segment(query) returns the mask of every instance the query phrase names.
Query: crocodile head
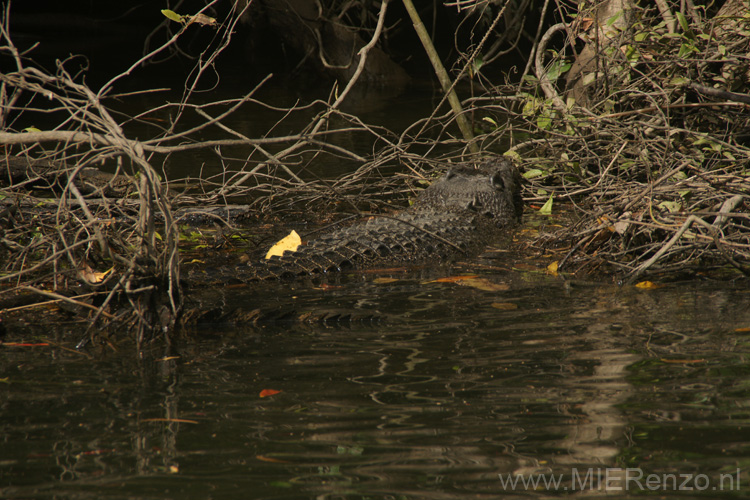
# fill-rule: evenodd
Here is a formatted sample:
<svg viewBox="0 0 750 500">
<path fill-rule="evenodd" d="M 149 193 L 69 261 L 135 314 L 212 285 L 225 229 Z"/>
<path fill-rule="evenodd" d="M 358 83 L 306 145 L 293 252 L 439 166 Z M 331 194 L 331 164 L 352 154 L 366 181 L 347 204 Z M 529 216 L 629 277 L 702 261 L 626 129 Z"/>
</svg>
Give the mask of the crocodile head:
<svg viewBox="0 0 750 500">
<path fill-rule="evenodd" d="M 517 170 L 507 158 L 498 158 L 486 162 L 475 168 L 464 166 L 456 166 L 422 192 L 414 204 L 414 209 L 446 211 L 470 211 L 493 218 L 498 225 L 509 225 L 520 221 L 523 209 L 521 194 L 521 177 Z"/>
</svg>

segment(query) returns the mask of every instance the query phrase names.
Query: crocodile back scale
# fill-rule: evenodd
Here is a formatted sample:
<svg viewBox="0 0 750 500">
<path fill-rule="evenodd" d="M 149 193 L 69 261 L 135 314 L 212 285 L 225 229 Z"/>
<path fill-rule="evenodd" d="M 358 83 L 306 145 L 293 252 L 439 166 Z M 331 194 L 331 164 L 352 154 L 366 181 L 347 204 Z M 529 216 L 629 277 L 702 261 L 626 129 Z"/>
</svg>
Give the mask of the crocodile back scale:
<svg viewBox="0 0 750 500">
<path fill-rule="evenodd" d="M 521 177 L 508 159 L 500 158 L 485 162 L 476 168 L 468 166 L 455 166 L 421 193 L 410 208 L 392 216 L 372 216 L 361 222 L 333 230 L 282 256 L 238 266 L 229 273 L 232 281 L 252 281 L 277 278 L 285 278 L 396 264 L 442 262 L 457 257 L 478 253 L 505 228 L 514 225 L 520 220 L 523 209 L 521 195 Z"/>
</svg>

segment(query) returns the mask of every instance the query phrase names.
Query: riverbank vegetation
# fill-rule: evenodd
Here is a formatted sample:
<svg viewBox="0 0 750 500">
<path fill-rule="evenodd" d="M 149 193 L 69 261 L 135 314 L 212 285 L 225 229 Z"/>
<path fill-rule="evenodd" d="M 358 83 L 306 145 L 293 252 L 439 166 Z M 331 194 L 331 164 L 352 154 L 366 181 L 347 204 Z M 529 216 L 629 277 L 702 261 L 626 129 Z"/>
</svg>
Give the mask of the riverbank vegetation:
<svg viewBox="0 0 750 500">
<path fill-rule="evenodd" d="M 192 13 L 167 10 L 146 44 L 144 54 L 99 86 L 91 87 L 74 56 L 47 68 L 34 63 L 34 49 L 18 49 L 12 37 L 10 3 L 5 9 L 0 30 L 0 47 L 7 70 L 0 75 L 0 174 L 0 298 L 5 318 L 51 304 L 89 322 L 86 340 L 116 328 L 132 330 L 139 343 L 175 330 L 183 309 L 180 251 L 182 218 L 199 214 L 226 230 L 235 223 L 226 214 L 205 209 L 240 204 L 246 213 L 274 213 L 290 205 L 360 212 L 382 209 L 389 199 L 405 198 L 449 162 L 468 161 L 489 153 L 510 155 L 524 173 L 529 210 L 566 211 L 571 224 L 543 224 L 520 252 L 542 252 L 555 272 L 583 276 L 594 272 L 632 283 L 654 274 L 664 277 L 700 273 L 732 277 L 750 274 L 750 222 L 747 209 L 750 190 L 750 48 L 750 17 L 746 2 L 731 0 L 716 7 L 661 1 L 643 6 L 624 0 L 609 0 L 600 3 L 526 2 L 519 6 L 479 1 L 455 2 L 437 7 L 454 11 L 459 22 L 442 81 L 444 96 L 430 115 L 397 132 L 367 123 L 344 107 L 364 85 L 404 85 L 410 61 L 388 53 L 389 38 L 411 24 L 386 22 L 399 3 L 394 0 L 370 6 L 333 2 L 305 17 L 293 12 L 259 12 L 253 2 L 239 2 L 223 13 L 214 0 Z M 272 24 L 305 21 L 308 69 L 335 79 L 328 99 L 282 106 L 267 104 L 257 96 L 274 78 L 269 74 L 236 98 L 208 101 L 204 92 L 221 72 L 219 60 L 245 26 L 257 26 L 261 18 Z M 146 64 L 168 57 L 185 57 L 184 38 L 206 35 L 206 43 L 196 50 L 179 99 L 144 110 L 133 103 L 146 93 L 160 92 L 158 82 L 143 91 L 118 90 Z M 251 106 L 272 110 L 281 118 L 254 137 L 226 125 L 227 117 Z M 185 180 L 170 175 L 170 166 L 197 152 L 204 155 L 212 173 Z M 351 171 L 334 179 L 313 175 L 310 166 L 323 157 L 352 164 Z M 367 137 L 373 148 L 367 155 L 336 139 L 354 134 Z M 309 117 L 304 127 L 290 132 L 284 121 L 293 113 Z M 425 39 L 409 49 L 441 57 Z M 511 54 L 521 62 L 515 66 L 499 66 Z M 301 10 L 311 5 L 301 0 L 290 4 Z"/>
</svg>

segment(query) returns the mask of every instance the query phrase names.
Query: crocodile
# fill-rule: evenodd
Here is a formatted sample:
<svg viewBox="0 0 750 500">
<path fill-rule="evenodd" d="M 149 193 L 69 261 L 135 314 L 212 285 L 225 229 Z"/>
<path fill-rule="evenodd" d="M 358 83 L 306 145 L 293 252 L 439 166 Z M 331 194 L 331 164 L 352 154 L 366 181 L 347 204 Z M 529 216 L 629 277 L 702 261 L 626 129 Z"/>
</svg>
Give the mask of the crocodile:
<svg viewBox="0 0 750 500">
<path fill-rule="evenodd" d="M 478 253 L 505 228 L 520 222 L 523 209 L 521 194 L 521 177 L 516 169 L 507 158 L 501 157 L 486 161 L 475 168 L 468 165 L 456 165 L 419 194 L 412 206 L 393 216 L 377 215 L 343 228 L 338 228 L 309 241 L 293 252 L 287 251 L 282 255 L 233 267 L 229 270 L 219 270 L 221 278 L 215 281 L 226 283 L 292 278 L 393 264 L 413 264 L 448 261 L 456 257 Z"/>
</svg>

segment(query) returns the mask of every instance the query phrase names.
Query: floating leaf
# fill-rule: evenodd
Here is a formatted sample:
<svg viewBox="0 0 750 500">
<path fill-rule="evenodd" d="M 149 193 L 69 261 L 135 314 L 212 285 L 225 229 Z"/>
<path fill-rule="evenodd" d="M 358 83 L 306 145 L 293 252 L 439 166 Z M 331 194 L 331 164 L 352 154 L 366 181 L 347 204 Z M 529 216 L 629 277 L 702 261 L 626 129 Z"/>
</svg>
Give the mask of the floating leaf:
<svg viewBox="0 0 750 500">
<path fill-rule="evenodd" d="M 319 287 L 315 287 L 312 289 L 326 291 L 343 289 L 345 287 L 338 285 L 331 285 L 326 283 L 322 283 Z"/>
<path fill-rule="evenodd" d="M 256 455 L 255 458 L 262 461 L 266 462 L 275 463 L 291 463 L 289 461 L 267 456 L 261 455 Z"/>
<path fill-rule="evenodd" d="M 373 279 L 375 280 L 372 281 L 377 284 L 387 284 L 399 281 L 399 279 L 397 278 L 381 277 Z"/>
<path fill-rule="evenodd" d="M 664 363 L 671 364 L 683 364 L 704 363 L 706 359 L 674 359 L 660 358 L 660 361 Z"/>
<path fill-rule="evenodd" d="M 552 211 L 553 203 L 553 195 L 551 194 L 549 198 L 545 204 L 539 209 L 539 213 L 542 215 L 551 215 Z"/>
<path fill-rule="evenodd" d="M 280 390 L 269 389 L 265 389 L 260 392 L 259 397 L 263 398 L 275 395 L 281 392 Z"/>
<path fill-rule="evenodd" d="M 1 346 L 8 347 L 30 347 L 45 346 L 49 346 L 49 343 L 28 343 L 20 342 L 22 343 L 12 342 L 3 342 Z M 6 378 L 4 379 L 0 379 L 0 381 L 7 383 L 8 379 Z"/>
<path fill-rule="evenodd" d="M 295 252 L 301 244 L 301 239 L 297 232 L 293 230 L 288 235 L 280 240 L 274 245 L 269 250 L 265 257 L 266 261 L 273 256 L 282 256 L 285 251 Z"/>
<path fill-rule="evenodd" d="M 659 285 L 654 283 L 650 281 L 644 281 L 636 284 L 635 287 L 641 289 L 654 289 L 661 288 L 662 285 Z"/>
<path fill-rule="evenodd" d="M 513 303 L 506 303 L 496 302 L 491 304 L 492 307 L 501 310 L 514 310 L 518 309 L 518 305 Z"/>
<path fill-rule="evenodd" d="M 270 486 L 278 488 L 292 488 L 294 485 L 292 483 L 284 481 L 272 481 L 268 483 Z"/>
<path fill-rule="evenodd" d="M 173 21 L 182 23 L 183 21 L 183 16 L 180 15 L 171 10 L 167 9 L 162 9 L 161 12 L 164 16 Z"/>
<path fill-rule="evenodd" d="M 457 284 L 471 287 L 480 290 L 493 292 L 496 291 L 505 291 L 510 289 L 509 285 L 502 283 L 494 283 L 484 278 L 472 278 L 456 282 Z"/>
<path fill-rule="evenodd" d="M 446 283 L 453 283 L 478 278 L 478 275 L 460 275 L 456 276 L 451 276 L 447 277 L 439 278 L 431 282 Z"/>
</svg>

